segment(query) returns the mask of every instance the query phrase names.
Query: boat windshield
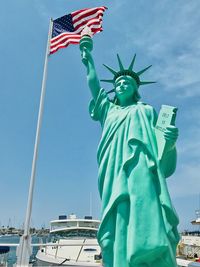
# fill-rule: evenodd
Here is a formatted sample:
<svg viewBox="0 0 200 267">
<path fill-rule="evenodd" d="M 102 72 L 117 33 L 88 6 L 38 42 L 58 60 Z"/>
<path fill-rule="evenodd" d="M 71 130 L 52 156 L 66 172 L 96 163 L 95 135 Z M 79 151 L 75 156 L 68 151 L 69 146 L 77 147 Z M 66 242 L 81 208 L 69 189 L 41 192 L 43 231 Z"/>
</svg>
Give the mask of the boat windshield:
<svg viewBox="0 0 200 267">
<path fill-rule="evenodd" d="M 70 239 L 89 238 L 96 238 L 97 234 L 97 230 L 80 229 L 72 229 L 74 230 L 66 231 L 57 231 L 56 233 L 52 233 L 51 235 L 51 239 L 52 241 L 56 241 L 60 239 Z"/>
</svg>

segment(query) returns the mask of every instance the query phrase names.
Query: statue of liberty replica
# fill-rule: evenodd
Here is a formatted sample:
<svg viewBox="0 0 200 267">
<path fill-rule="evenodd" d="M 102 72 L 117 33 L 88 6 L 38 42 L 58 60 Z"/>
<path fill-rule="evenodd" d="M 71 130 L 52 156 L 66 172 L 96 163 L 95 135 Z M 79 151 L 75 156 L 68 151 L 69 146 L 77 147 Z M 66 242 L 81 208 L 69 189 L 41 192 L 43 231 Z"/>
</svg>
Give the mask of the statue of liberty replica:
<svg viewBox="0 0 200 267">
<path fill-rule="evenodd" d="M 92 46 L 92 39 L 88 35 L 83 35 L 80 45 L 82 61 L 87 70 L 87 81 L 93 97 L 88 110 L 93 120 L 99 121 L 102 129 L 102 134 L 97 153 L 98 165 L 98 187 L 102 203 L 101 218 L 101 223 L 98 234 L 98 240 L 101 247 L 104 267 L 176 267 L 176 247 L 179 240 L 179 235 L 177 230 L 178 218 L 172 204 L 167 187 L 166 180 L 175 171 L 176 163 L 176 150 L 175 145 L 178 135 L 178 130 L 171 122 L 163 129 L 158 122 L 158 117 L 153 107 L 140 101 L 139 87 L 153 82 L 141 81 L 141 76 L 149 67 L 139 71 L 134 71 L 135 55 L 128 67 L 125 67 L 117 54 L 119 69 L 115 70 L 105 65 L 112 75 L 111 79 L 101 81 L 112 83 L 114 87 L 112 91 L 115 95 L 113 99 L 109 98 L 108 92 L 102 88 L 96 72 L 93 58 L 91 54 Z M 171 115 L 163 111 L 161 120 L 164 124 L 167 119 Z"/>
</svg>

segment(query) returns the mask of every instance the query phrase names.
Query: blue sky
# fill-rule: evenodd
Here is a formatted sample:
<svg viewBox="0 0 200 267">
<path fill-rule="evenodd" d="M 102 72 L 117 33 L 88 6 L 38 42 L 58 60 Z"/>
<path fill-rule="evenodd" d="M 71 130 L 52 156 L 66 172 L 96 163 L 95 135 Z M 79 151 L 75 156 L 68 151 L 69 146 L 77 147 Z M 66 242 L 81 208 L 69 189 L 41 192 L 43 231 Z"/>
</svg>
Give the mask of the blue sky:
<svg viewBox="0 0 200 267">
<path fill-rule="evenodd" d="M 108 7 L 104 17 L 104 31 L 94 36 L 94 46 L 93 55 L 96 63 L 96 67 L 100 78 L 110 78 L 109 74 L 102 65 L 104 63 L 117 68 L 116 53 L 120 54 L 125 66 L 129 64 L 133 54 L 138 54 L 134 70 L 139 70 L 147 65 L 154 64 L 152 68 L 143 75 L 144 80 L 157 80 L 156 84 L 141 87 L 140 91 L 143 101 L 153 105 L 158 112 L 162 103 L 178 107 L 177 124 L 180 130 L 180 136 L 177 143 L 178 155 L 177 169 L 174 175 L 168 179 L 169 190 L 180 218 L 180 230 L 189 229 L 195 229 L 190 225 L 190 221 L 195 218 L 195 210 L 199 208 L 200 180 L 200 138 L 200 121 L 199 117 L 200 105 L 200 36 L 199 32 L 200 18 L 200 5 L 199 0 L 184 1 L 180 0 L 143 0 L 135 1 L 131 0 L 93 1 L 78 0 L 74 1 L 60 0 L 1 0 L 0 19 L 1 32 L 0 53 L 0 78 L 1 82 L 0 91 L 0 225 L 7 225 L 10 217 L 11 224 L 17 226 L 22 225 L 25 215 L 35 136 L 47 36 L 50 17 L 57 18 L 78 9 L 104 5 Z M 86 83 L 86 75 L 85 70 L 81 63 L 80 54 L 78 46 L 74 45 L 59 51 L 50 57 L 45 104 L 37 169 L 32 218 L 32 225 L 38 227 L 42 225 L 48 226 L 49 221 L 56 218 L 60 214 L 75 213 L 81 217 L 90 213 L 90 194 L 92 198 L 92 212 L 94 217 L 100 217 L 100 202 L 97 187 L 97 174 L 96 151 L 101 132 L 100 126 L 91 120 L 88 113 L 88 106 L 90 99 L 90 93 Z M 105 89 L 112 89 L 107 85 Z"/>
</svg>

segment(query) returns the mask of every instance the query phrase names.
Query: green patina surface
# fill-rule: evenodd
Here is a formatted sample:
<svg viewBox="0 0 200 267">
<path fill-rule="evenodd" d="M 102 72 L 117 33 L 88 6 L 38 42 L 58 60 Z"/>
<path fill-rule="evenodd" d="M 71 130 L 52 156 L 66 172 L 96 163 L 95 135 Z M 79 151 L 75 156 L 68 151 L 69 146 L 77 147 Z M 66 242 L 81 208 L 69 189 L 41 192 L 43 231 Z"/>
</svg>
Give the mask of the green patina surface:
<svg viewBox="0 0 200 267">
<path fill-rule="evenodd" d="M 156 138 L 155 128 L 157 120 L 157 115 L 153 107 L 139 101 L 140 96 L 138 92 L 138 86 L 152 82 L 142 82 L 139 77 L 147 68 L 139 72 L 133 72 L 135 57 L 128 69 L 124 68 L 118 55 L 120 71 L 115 71 L 107 66 L 115 77 L 107 82 L 113 82 L 115 94 L 114 101 L 110 100 L 105 90 L 101 88 L 91 53 L 92 47 L 92 39 L 84 36 L 81 41 L 82 60 L 87 69 L 87 79 L 93 98 L 89 107 L 91 118 L 101 123 L 102 133 L 97 155 L 99 168 L 99 191 L 102 202 L 101 224 L 98 234 L 98 240 L 102 249 L 103 261 L 105 267 L 176 267 L 175 253 L 179 237 L 177 230 L 178 218 L 171 202 L 166 183 L 166 178 L 173 174 L 176 166 L 176 152 L 175 143 L 178 136 L 178 129 L 172 125 L 168 125 L 162 133 L 162 137 Z M 165 146 L 160 158 L 158 157 L 159 139 L 165 138 Z"/>
</svg>

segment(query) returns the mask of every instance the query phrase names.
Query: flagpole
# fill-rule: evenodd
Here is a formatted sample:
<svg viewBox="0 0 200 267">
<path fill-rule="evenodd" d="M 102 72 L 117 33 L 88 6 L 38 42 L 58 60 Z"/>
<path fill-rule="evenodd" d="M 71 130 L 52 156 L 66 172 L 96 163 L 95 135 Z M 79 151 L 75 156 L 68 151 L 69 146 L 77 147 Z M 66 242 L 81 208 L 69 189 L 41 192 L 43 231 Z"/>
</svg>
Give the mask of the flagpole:
<svg viewBox="0 0 200 267">
<path fill-rule="evenodd" d="M 17 262 L 16 266 L 19 267 L 24 266 L 22 267 L 29 266 L 29 260 L 30 256 L 32 253 L 31 245 L 30 226 L 31 214 L 32 210 L 33 196 L 35 180 L 36 168 L 38 153 L 39 144 L 41 127 L 42 123 L 42 119 L 44 106 L 44 102 L 46 89 L 47 74 L 49 53 L 50 51 L 50 42 L 52 31 L 53 24 L 53 20 L 51 19 L 50 18 L 48 37 L 46 51 L 44 67 L 42 85 L 40 100 L 39 110 L 38 117 L 36 133 L 34 149 L 32 164 L 31 174 L 30 181 L 28 199 L 26 213 L 24 228 L 24 233 L 22 237 L 20 239 L 20 244 L 17 250 Z"/>
</svg>

